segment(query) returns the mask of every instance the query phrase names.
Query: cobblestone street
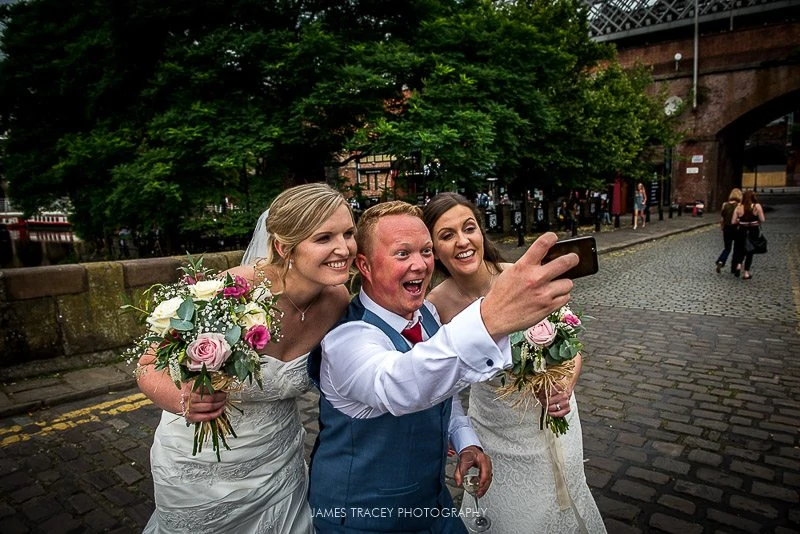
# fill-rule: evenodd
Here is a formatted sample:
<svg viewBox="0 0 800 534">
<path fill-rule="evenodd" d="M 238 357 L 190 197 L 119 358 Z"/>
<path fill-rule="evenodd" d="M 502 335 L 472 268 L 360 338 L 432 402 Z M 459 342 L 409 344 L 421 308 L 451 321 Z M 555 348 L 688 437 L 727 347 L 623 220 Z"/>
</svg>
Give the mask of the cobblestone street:
<svg viewBox="0 0 800 534">
<path fill-rule="evenodd" d="M 745 281 L 713 269 L 723 241 L 715 225 L 602 254 L 599 274 L 577 281 L 572 305 L 588 316 L 583 372 L 576 391 L 583 426 L 586 476 L 610 533 L 668 532 L 681 534 L 731 532 L 800 532 L 800 224 L 800 205 L 786 203 L 769 210 L 764 231 L 769 239 L 769 254 L 754 257 L 753 280 Z M 159 412 L 134 389 L 0 420 L 0 532 L 139 532 L 153 510 L 148 454 Z M 300 400 L 309 453 L 316 434 L 316 396 L 311 392 Z"/>
<path fill-rule="evenodd" d="M 610 532 L 795 532 L 799 530 L 800 449 L 797 444 L 800 421 L 800 350 L 798 346 L 798 253 L 800 249 L 796 207 L 780 206 L 767 216 L 764 232 L 770 239 L 770 254 L 755 257 L 752 281 L 737 279 L 726 270 L 716 275 L 713 262 L 721 249 L 720 233 L 716 225 L 602 256 L 600 274 L 577 282 L 573 302 L 597 319 L 588 323 L 584 369 L 577 391 L 582 415 L 587 477 Z"/>
</svg>

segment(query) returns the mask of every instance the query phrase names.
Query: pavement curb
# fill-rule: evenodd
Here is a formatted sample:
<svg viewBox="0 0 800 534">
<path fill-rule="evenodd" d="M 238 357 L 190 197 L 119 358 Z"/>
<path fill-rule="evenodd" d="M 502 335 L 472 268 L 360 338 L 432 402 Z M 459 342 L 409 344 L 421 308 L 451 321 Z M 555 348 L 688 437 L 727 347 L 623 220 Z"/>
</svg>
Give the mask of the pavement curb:
<svg viewBox="0 0 800 534">
<path fill-rule="evenodd" d="M 603 254 L 634 246 L 674 235 L 685 233 L 710 226 L 717 225 L 720 223 L 711 221 L 706 223 L 691 227 L 675 229 L 663 232 L 653 236 L 649 236 L 623 243 L 612 245 L 598 246 L 598 254 Z"/>
<path fill-rule="evenodd" d="M 0 407 L 0 418 L 11 417 L 46 408 L 50 408 L 59 405 L 67 403 L 86 399 L 118 391 L 130 389 L 136 387 L 136 380 L 132 377 L 131 379 L 114 383 L 96 386 L 35 401 L 31 401 Z"/>
</svg>

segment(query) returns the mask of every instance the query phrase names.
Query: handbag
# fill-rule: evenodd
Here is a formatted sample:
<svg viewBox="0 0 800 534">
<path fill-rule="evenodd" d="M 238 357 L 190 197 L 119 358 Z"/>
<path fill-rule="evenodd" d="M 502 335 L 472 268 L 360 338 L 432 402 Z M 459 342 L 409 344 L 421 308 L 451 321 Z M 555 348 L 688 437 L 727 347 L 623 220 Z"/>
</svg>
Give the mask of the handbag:
<svg viewBox="0 0 800 534">
<path fill-rule="evenodd" d="M 760 229 L 758 236 L 754 237 L 748 236 L 745 241 L 745 252 L 748 254 L 763 254 L 767 252 L 767 239 Z"/>
</svg>

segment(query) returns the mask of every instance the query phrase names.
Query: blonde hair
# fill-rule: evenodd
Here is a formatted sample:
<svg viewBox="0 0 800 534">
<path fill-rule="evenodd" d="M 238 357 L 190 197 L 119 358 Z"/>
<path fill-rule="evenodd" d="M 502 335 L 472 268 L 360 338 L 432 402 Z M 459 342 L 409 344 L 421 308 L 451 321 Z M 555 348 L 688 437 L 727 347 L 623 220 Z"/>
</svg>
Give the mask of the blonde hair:
<svg viewBox="0 0 800 534">
<path fill-rule="evenodd" d="M 352 219 L 352 211 L 342 194 L 324 183 L 309 183 L 292 187 L 279 194 L 270 205 L 266 228 L 269 233 L 265 263 L 281 266 L 281 278 L 284 278 L 289 266 L 288 262 L 295 248 L 310 235 L 341 206 L 346 206 Z M 276 243 L 280 243 L 283 251 L 283 257 L 277 252 Z"/>
<path fill-rule="evenodd" d="M 374 229 L 378 221 L 383 217 L 393 215 L 408 215 L 423 220 L 423 212 L 420 207 L 401 201 L 390 201 L 375 205 L 369 208 L 361 215 L 357 226 L 356 237 L 356 241 L 359 253 L 368 254 L 370 253 Z"/>
<path fill-rule="evenodd" d="M 734 200 L 738 202 L 741 202 L 743 198 L 743 193 L 741 189 L 737 188 L 733 188 L 730 193 L 728 198 L 729 202 L 730 200 Z"/>
</svg>

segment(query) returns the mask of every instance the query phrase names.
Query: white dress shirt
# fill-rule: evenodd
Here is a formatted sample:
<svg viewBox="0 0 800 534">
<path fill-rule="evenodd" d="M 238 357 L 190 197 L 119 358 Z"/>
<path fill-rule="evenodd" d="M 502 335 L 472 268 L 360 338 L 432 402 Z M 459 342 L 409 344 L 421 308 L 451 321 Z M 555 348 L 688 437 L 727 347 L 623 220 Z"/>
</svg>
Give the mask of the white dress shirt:
<svg viewBox="0 0 800 534">
<path fill-rule="evenodd" d="M 423 328 L 423 341 L 404 353 L 396 350 L 391 340 L 377 327 L 363 321 L 346 322 L 328 333 L 321 342 L 322 358 L 320 373 L 320 389 L 334 408 L 353 418 L 374 418 L 388 412 L 396 416 L 422 411 L 453 397 L 451 420 L 449 429 L 450 440 L 457 452 L 470 445 L 481 445 L 455 393 L 473 383 L 488 380 L 504 368 L 512 365 L 509 338 L 504 336 L 497 344 L 487 332 L 480 315 L 480 300 L 463 311 L 431 337 Z M 375 303 L 362 290 L 359 297 L 365 308 L 374 313 L 399 333 L 420 319 L 421 314 L 418 310 L 411 321 L 389 311 Z M 425 304 L 439 322 L 438 314 L 432 304 L 425 300 Z"/>
</svg>

